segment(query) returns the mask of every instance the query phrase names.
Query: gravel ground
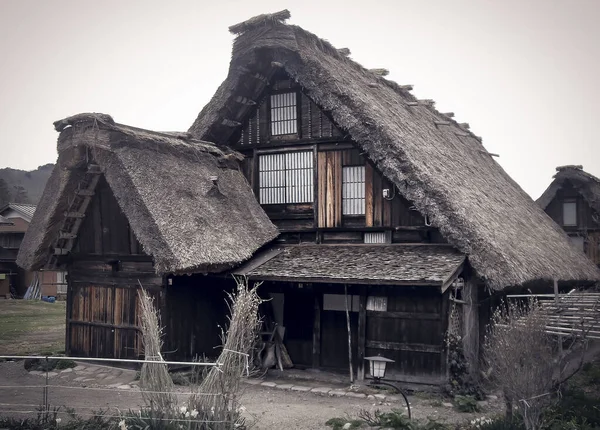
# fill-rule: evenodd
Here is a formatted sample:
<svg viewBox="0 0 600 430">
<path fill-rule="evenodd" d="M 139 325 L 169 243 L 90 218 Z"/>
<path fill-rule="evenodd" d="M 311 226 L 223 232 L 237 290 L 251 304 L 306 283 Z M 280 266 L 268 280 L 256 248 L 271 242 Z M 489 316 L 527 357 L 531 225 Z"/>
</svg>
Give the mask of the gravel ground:
<svg viewBox="0 0 600 430">
<path fill-rule="evenodd" d="M 391 405 L 387 403 L 375 404 L 372 400 L 343 397 L 329 397 L 319 396 L 313 393 L 304 393 L 244 384 L 244 390 L 241 401 L 246 409 L 246 416 L 256 429 L 274 430 L 287 429 L 327 429 L 324 422 L 333 417 L 355 416 L 359 410 L 364 408 L 388 410 L 403 405 L 399 403 Z M 140 392 L 136 389 L 121 391 L 111 387 L 95 385 L 87 386 L 68 379 L 51 378 L 49 394 L 51 405 L 73 408 L 81 415 L 102 409 L 119 410 L 138 409 L 142 404 Z M 45 378 L 30 374 L 24 370 L 22 362 L 0 362 L 0 414 L 5 414 L 11 411 L 34 411 L 42 400 L 42 389 L 29 387 L 43 385 Z M 475 417 L 493 414 L 501 409 L 502 405 L 496 400 L 484 405 L 484 412 L 479 414 L 459 414 L 450 407 L 444 406 L 438 400 L 420 396 L 409 396 L 414 418 L 434 417 L 449 422 L 461 422 Z M 186 387 L 177 387 L 180 392 L 188 391 Z"/>
</svg>

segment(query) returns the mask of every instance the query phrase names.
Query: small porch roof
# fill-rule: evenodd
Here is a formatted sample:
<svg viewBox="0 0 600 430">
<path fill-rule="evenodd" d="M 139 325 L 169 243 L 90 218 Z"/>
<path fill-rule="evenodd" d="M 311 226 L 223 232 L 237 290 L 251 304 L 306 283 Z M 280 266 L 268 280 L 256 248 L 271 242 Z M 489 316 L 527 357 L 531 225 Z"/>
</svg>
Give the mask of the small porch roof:
<svg viewBox="0 0 600 430">
<path fill-rule="evenodd" d="M 302 244 L 273 247 L 259 254 L 238 269 L 234 270 L 232 274 L 245 275 L 252 279 L 303 282 L 350 283 L 361 284 L 416 285 L 439 286 L 443 291 L 461 273 L 466 256 L 450 245 L 416 245 L 412 244 L 368 245 L 361 244 L 327 245 Z"/>
</svg>

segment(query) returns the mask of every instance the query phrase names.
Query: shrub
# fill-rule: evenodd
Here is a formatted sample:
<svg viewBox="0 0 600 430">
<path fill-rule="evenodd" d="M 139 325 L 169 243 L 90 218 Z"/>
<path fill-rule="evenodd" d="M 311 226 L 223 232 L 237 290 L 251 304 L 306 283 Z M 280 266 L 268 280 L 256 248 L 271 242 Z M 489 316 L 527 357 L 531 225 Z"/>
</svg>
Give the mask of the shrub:
<svg viewBox="0 0 600 430">
<path fill-rule="evenodd" d="M 480 411 L 480 408 L 475 397 L 474 396 L 470 396 L 456 395 L 454 398 L 454 404 L 457 410 L 460 412 L 468 413 Z"/>
<path fill-rule="evenodd" d="M 354 429 L 362 427 L 363 422 L 359 420 L 352 419 L 338 418 L 330 418 L 325 424 L 328 426 L 332 427 L 333 430 L 342 430 L 347 424 L 351 424 L 346 428 Z"/>
<path fill-rule="evenodd" d="M 62 370 L 76 367 L 78 365 L 72 360 L 56 360 L 57 362 L 55 366 L 55 369 L 60 370 Z"/>
</svg>

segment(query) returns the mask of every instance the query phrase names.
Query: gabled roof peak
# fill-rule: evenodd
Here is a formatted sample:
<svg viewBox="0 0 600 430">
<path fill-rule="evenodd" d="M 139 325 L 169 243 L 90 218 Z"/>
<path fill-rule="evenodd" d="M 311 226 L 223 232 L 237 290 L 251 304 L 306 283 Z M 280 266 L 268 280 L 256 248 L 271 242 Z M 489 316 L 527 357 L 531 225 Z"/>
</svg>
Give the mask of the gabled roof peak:
<svg viewBox="0 0 600 430">
<path fill-rule="evenodd" d="M 291 17 L 291 13 L 286 9 L 278 12 L 258 15 L 239 23 L 229 27 L 229 31 L 233 34 L 239 35 L 245 32 L 262 26 L 284 24 L 286 20 Z"/>
<path fill-rule="evenodd" d="M 555 171 L 559 172 L 567 170 L 578 170 L 583 171 L 583 166 L 581 165 L 565 165 L 561 166 L 557 166 Z"/>
</svg>

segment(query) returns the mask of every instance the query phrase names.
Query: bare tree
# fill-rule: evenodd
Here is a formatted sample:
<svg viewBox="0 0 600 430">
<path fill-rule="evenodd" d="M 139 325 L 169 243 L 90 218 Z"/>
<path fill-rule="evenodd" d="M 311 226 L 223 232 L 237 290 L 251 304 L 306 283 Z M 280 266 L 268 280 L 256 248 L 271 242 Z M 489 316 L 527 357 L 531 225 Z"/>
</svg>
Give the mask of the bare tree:
<svg viewBox="0 0 600 430">
<path fill-rule="evenodd" d="M 505 397 L 507 408 L 507 416 L 511 418 L 513 406 L 518 405 L 522 412 L 527 430 L 537 430 L 543 426 L 543 411 L 557 400 L 556 394 L 562 384 L 580 369 L 585 355 L 585 336 L 571 337 L 565 340 L 549 334 L 547 329 L 549 318 L 546 310 L 535 299 L 527 302 L 510 302 L 499 307 L 493 316 L 485 342 L 484 359 L 487 369 L 484 375 L 494 386 L 502 391 Z M 566 349 L 562 348 L 563 344 L 567 345 Z"/>
</svg>

